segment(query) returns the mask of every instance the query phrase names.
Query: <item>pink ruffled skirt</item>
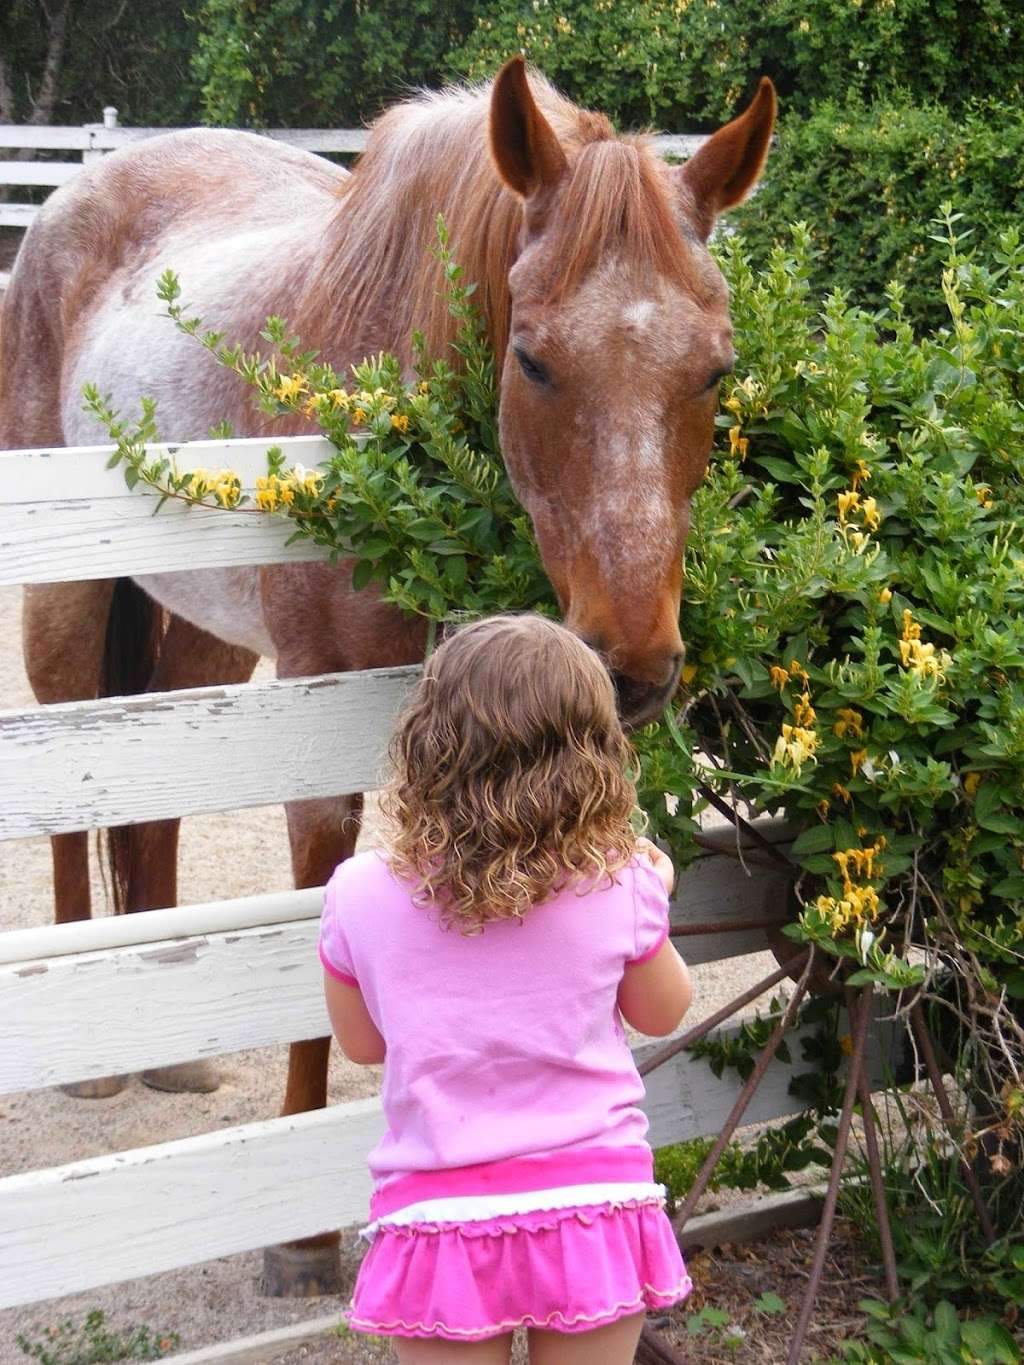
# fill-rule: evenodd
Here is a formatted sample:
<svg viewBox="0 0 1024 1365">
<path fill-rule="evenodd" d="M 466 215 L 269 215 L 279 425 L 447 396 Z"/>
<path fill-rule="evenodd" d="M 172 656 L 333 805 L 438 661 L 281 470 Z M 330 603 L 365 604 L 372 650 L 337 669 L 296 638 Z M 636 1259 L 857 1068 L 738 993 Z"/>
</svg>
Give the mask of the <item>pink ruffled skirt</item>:
<svg viewBox="0 0 1024 1365">
<path fill-rule="evenodd" d="M 519 1213 L 480 1221 L 379 1226 L 359 1273 L 348 1320 L 352 1330 L 381 1335 L 443 1338 L 456 1341 L 480 1340 L 526 1326 L 569 1333 L 585 1332 L 648 1309 L 664 1309 L 684 1299 L 692 1287 L 662 1203 L 652 1200 Z"/>
</svg>

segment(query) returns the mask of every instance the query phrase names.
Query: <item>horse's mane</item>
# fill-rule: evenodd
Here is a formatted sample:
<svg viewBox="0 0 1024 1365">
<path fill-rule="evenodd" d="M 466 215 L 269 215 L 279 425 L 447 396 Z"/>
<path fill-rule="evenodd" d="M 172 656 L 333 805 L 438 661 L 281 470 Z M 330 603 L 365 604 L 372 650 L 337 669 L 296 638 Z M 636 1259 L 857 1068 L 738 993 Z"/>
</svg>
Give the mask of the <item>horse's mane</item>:
<svg viewBox="0 0 1024 1365">
<path fill-rule="evenodd" d="M 394 344 L 403 351 L 414 328 L 424 332 L 429 354 L 440 354 L 455 331 L 434 250 L 437 214 L 444 218 L 464 281 L 474 281 L 492 340 L 501 359 L 507 341 L 510 309 L 507 276 L 515 257 L 523 213 L 521 199 L 503 185 L 490 154 L 488 139 L 489 84 L 421 94 L 390 109 L 374 123 L 366 150 L 346 186 L 320 263 L 301 309 L 307 336 L 325 330 L 373 345 L 366 319 L 386 315 Z M 606 254 L 615 254 L 649 274 L 666 275 L 701 293 L 696 271 L 672 206 L 666 168 L 642 137 L 618 138 L 605 116 L 584 111 L 558 94 L 542 77 L 532 73 L 530 88 L 568 156 L 569 174 L 552 228 L 550 258 L 559 267 L 551 282 L 551 297 L 568 295 Z"/>
</svg>

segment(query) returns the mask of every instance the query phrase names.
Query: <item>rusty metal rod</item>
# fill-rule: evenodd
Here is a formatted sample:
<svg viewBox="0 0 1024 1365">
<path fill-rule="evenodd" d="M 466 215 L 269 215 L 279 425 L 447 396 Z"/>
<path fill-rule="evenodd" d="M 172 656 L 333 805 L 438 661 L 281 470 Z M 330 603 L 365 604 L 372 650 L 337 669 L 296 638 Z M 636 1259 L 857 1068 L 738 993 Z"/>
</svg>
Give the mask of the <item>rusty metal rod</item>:
<svg viewBox="0 0 1024 1365">
<path fill-rule="evenodd" d="M 858 1099 L 861 1106 L 869 1178 L 878 1227 L 884 1269 L 887 1297 L 891 1303 L 899 1298 L 899 1286 L 894 1247 L 871 1091 L 866 1066 L 862 1064 L 858 1074 Z M 851 988 L 846 991 L 847 1010 L 851 1021 L 854 1016 L 855 995 Z M 870 998 L 865 1003 L 864 1010 L 870 1010 Z"/>
<path fill-rule="evenodd" d="M 818 1231 L 810 1274 L 787 1359 L 787 1365 L 798 1365 L 821 1279 L 837 1206 L 839 1185 L 849 1140 L 854 1105 L 860 1083 L 863 1066 L 872 986 L 868 984 L 860 993 L 860 1006 L 853 1021 L 853 1051 L 840 1116 L 829 1181 Z"/>
<path fill-rule="evenodd" d="M 924 1060 L 930 1084 L 952 1140 L 955 1123 L 955 1116 L 942 1077 L 930 1032 L 925 1020 L 919 998 L 910 1009 L 910 1020 Z M 965 1158 L 960 1156 L 960 1167 L 974 1205 L 987 1244 L 993 1243 L 997 1237 L 976 1174 Z"/>
<path fill-rule="evenodd" d="M 684 937 L 718 933 L 726 934 L 757 930 L 764 930 L 781 927 L 790 922 L 789 917 L 763 916 L 723 923 L 709 921 L 703 922 L 694 922 L 672 926 L 669 931 L 671 937 Z"/>
<path fill-rule="evenodd" d="M 698 1041 L 714 1028 L 756 998 L 782 981 L 800 964 L 802 954 L 798 951 L 789 962 L 736 997 L 700 1023 L 658 1050 L 639 1066 L 638 1071 L 642 1078 Z"/>
<path fill-rule="evenodd" d="M 703 1164 L 683 1204 L 673 1219 L 673 1226 L 677 1233 L 681 1231 L 704 1192 L 716 1166 L 759 1085 L 797 1011 L 807 989 L 816 951 L 813 944 L 808 953 L 804 969 L 794 992 L 759 1058 L 755 1068 L 739 1093 L 725 1124 Z"/>
</svg>

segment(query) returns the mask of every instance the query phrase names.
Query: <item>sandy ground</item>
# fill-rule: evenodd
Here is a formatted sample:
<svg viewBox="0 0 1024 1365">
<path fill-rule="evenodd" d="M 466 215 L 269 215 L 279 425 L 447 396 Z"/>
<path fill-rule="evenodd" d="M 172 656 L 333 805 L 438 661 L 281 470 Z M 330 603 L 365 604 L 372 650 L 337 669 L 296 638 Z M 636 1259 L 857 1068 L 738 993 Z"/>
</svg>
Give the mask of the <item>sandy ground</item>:
<svg viewBox="0 0 1024 1365">
<path fill-rule="evenodd" d="M 279 1047 L 232 1054 L 223 1059 L 221 1089 L 208 1096 L 165 1095 L 148 1089 L 135 1079 L 116 1097 L 98 1101 L 76 1100 L 54 1090 L 0 1098 L 0 1174 L 9 1174 L 208 1131 L 214 1128 L 274 1116 L 283 1092 L 287 1049 Z M 0 1312 L 0 1365 L 25 1360 L 14 1337 L 100 1307 L 111 1322 L 126 1327 L 148 1322 L 158 1332 L 178 1332 L 184 1350 L 322 1315 L 343 1304 L 340 1300 L 281 1301 L 261 1298 L 257 1290 L 261 1253 L 253 1252 L 23 1309 Z M 283 810 L 278 806 L 188 819 L 182 825 L 179 903 L 191 904 L 290 887 L 290 868 Z M 0 931 L 45 923 L 52 916 L 49 841 L 34 838 L 0 845 Z M 0 589 L 0 710 L 35 704 L 22 667 L 20 643 L 20 589 Z M 772 968 L 766 954 L 696 969 L 695 1022 Z M 370 1095 L 377 1089 L 377 1072 L 349 1064 L 334 1051 L 330 1076 L 330 1102 Z M 331 1360 L 371 1361 L 385 1358 L 371 1346 L 349 1341 L 332 1346 Z M 107 913 L 102 884 L 93 869 L 94 913 Z M 272 665 L 263 660 L 256 677 L 272 677 Z M 222 856 L 225 847 L 234 850 L 229 865 Z"/>
</svg>

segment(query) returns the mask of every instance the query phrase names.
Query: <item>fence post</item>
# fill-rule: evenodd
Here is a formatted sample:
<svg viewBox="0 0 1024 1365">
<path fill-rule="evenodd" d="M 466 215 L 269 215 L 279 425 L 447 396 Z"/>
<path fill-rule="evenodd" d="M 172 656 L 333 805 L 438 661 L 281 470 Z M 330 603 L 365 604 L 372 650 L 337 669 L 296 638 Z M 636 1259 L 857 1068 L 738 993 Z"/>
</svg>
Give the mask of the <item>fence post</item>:
<svg viewBox="0 0 1024 1365">
<path fill-rule="evenodd" d="M 82 161 L 85 166 L 103 158 L 105 151 L 94 146 L 96 132 L 102 129 L 106 130 L 118 128 L 118 112 L 116 106 L 108 105 L 103 108 L 103 114 L 102 123 L 91 123 L 83 124 L 83 129 L 89 133 L 90 139 L 90 147 L 82 152 Z"/>
</svg>

